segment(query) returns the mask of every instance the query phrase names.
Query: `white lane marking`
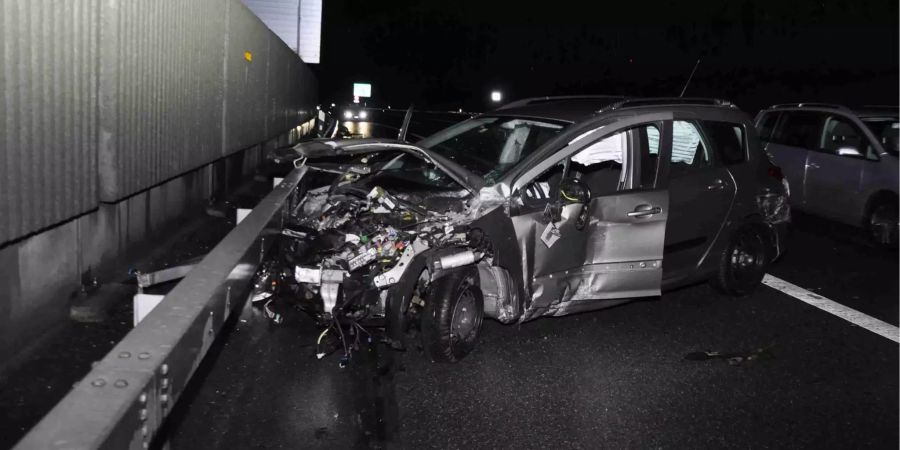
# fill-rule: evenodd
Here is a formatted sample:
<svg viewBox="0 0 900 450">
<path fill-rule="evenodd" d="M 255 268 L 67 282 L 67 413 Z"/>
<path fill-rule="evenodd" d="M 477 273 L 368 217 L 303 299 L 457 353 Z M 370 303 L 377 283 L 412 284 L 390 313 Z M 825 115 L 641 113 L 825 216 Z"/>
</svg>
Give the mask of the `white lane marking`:
<svg viewBox="0 0 900 450">
<path fill-rule="evenodd" d="M 788 282 L 767 274 L 762 281 L 766 285 L 791 296 L 797 299 L 882 336 L 900 344 L 900 328 L 850 308 Z"/>
</svg>

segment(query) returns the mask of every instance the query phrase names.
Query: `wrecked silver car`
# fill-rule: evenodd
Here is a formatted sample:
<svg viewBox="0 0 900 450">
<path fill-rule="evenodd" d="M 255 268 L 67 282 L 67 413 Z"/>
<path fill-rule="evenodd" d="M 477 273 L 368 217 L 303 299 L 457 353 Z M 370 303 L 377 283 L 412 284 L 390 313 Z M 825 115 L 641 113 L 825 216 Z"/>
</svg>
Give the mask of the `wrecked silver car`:
<svg viewBox="0 0 900 450">
<path fill-rule="evenodd" d="M 329 174 L 325 185 L 306 186 L 282 233 L 279 255 L 266 263 L 258 276 L 255 300 L 270 302 L 272 291 L 284 292 L 321 321 L 323 336 L 366 333 L 364 325 L 384 326 L 389 344 L 401 349 L 410 330 L 416 330 L 425 350 L 434 361 L 456 361 L 468 354 L 476 343 L 483 317 L 510 323 L 604 308 L 641 297 L 659 296 L 663 290 L 706 279 L 728 294 L 747 295 L 760 283 L 768 263 L 780 255 L 790 215 L 785 182 L 760 148 L 750 118 L 727 102 L 699 99 L 631 100 L 571 97 L 524 100 L 459 123 L 415 144 L 381 139 L 321 140 L 297 144 L 295 166 L 310 173 Z M 265 303 L 271 318 L 279 315 Z"/>
</svg>

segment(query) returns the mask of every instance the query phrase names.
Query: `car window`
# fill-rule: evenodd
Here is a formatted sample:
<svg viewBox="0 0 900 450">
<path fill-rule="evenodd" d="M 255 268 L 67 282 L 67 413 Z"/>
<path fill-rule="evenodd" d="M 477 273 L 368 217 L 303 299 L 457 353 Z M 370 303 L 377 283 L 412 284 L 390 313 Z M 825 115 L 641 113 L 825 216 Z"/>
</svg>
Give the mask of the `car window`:
<svg viewBox="0 0 900 450">
<path fill-rule="evenodd" d="M 775 128 L 778 119 L 781 113 L 765 113 L 757 126 L 760 139 L 761 140 L 766 142 L 769 141 Z"/>
<path fill-rule="evenodd" d="M 861 119 L 865 124 L 881 143 L 885 151 L 896 156 L 898 153 L 898 136 L 900 128 L 897 117 L 869 117 Z"/>
<path fill-rule="evenodd" d="M 490 117 L 486 116 L 472 119 L 459 123 L 418 142 L 417 145 L 427 148 L 453 161 L 479 176 L 483 177 L 488 184 L 493 183 L 525 157 L 557 134 L 564 128 L 563 124 L 524 118 L 502 117 Z"/>
<path fill-rule="evenodd" d="M 746 149 L 744 135 L 744 130 L 742 126 L 732 123 L 712 121 L 703 121 L 702 123 L 705 131 L 711 142 L 711 144 L 720 161 L 725 165 L 732 165 L 741 163 L 746 161 Z"/>
<path fill-rule="evenodd" d="M 696 125 L 690 122 L 684 121 L 673 121 L 673 127 L 672 148 L 670 160 L 670 176 L 675 177 L 689 174 L 696 171 L 704 168 L 710 166 L 710 160 L 707 148 Z"/>
<path fill-rule="evenodd" d="M 571 157 L 569 175 L 581 179 L 590 190 L 592 197 L 610 194 L 618 191 L 624 179 L 622 168 L 628 145 L 627 131 L 622 131 L 595 142 Z"/>
<path fill-rule="evenodd" d="M 850 119 L 840 116 L 830 116 L 826 121 L 820 147 L 823 152 L 840 156 L 854 158 L 862 158 L 877 159 L 874 150 L 860 130 Z"/>
<path fill-rule="evenodd" d="M 613 134 L 591 144 L 572 156 L 568 160 L 569 167 L 567 176 L 580 179 L 590 190 L 592 198 L 617 192 L 623 188 L 625 180 L 623 169 L 623 163 L 630 144 L 636 146 L 641 155 L 641 174 L 639 188 L 653 188 L 656 180 L 660 142 L 660 128 L 655 124 L 646 124 Z M 549 200 L 554 189 L 558 187 L 562 177 L 563 161 L 536 177 L 524 191 L 524 195 L 531 201 Z"/>
<path fill-rule="evenodd" d="M 810 149 L 814 149 L 818 147 L 821 134 L 824 117 L 822 113 L 803 111 L 791 111 L 784 113 L 781 121 L 776 130 L 772 136 L 771 141 L 779 144 Z"/>
</svg>

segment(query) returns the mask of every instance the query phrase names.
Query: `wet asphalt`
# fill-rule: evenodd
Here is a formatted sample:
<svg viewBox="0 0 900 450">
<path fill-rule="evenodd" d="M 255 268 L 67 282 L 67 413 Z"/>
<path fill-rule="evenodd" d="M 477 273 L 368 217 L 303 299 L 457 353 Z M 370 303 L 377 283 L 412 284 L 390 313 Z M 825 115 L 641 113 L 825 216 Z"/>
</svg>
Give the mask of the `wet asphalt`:
<svg viewBox="0 0 900 450">
<path fill-rule="evenodd" d="M 378 344 L 362 345 L 348 368 L 339 368 L 339 352 L 316 361 L 313 324 L 298 312 L 276 327 L 249 305 L 178 409 L 166 438 L 173 449 L 214 448 L 857 448 L 898 448 L 898 344 L 763 285 L 748 298 L 730 298 L 702 284 L 663 294 L 662 298 L 635 302 L 602 311 L 508 326 L 487 320 L 477 349 L 458 364 L 433 364 L 417 348 L 395 353 Z M 890 323 L 897 324 L 897 254 L 873 248 L 854 230 L 799 215 L 788 253 L 770 269 L 770 273 Z M 716 351 L 739 359 L 696 359 L 698 352 Z"/>
</svg>

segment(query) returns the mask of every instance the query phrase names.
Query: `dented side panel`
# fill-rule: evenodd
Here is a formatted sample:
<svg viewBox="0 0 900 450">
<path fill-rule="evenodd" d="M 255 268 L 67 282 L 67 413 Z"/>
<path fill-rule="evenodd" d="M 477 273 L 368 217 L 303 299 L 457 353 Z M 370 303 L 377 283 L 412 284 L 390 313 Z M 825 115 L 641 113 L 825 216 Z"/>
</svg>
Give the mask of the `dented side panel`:
<svg viewBox="0 0 900 450">
<path fill-rule="evenodd" d="M 663 244 L 668 213 L 668 194 L 666 190 L 632 191 L 593 199 L 590 206 L 590 220 L 583 231 L 565 225 L 567 215 L 564 208 L 563 220 L 559 224 L 560 236 L 550 249 L 540 238 L 539 233 L 546 225 L 535 219 L 534 213 L 513 218 L 522 248 L 525 273 L 531 289 L 522 321 L 545 315 L 554 316 L 609 306 L 607 300 L 660 295 L 661 290 Z M 649 207 L 654 213 L 633 215 Z M 571 264 L 570 258 L 581 258 L 581 264 Z M 597 302 L 591 306 L 584 302 Z M 581 205 L 568 205 L 576 208 Z"/>
</svg>

